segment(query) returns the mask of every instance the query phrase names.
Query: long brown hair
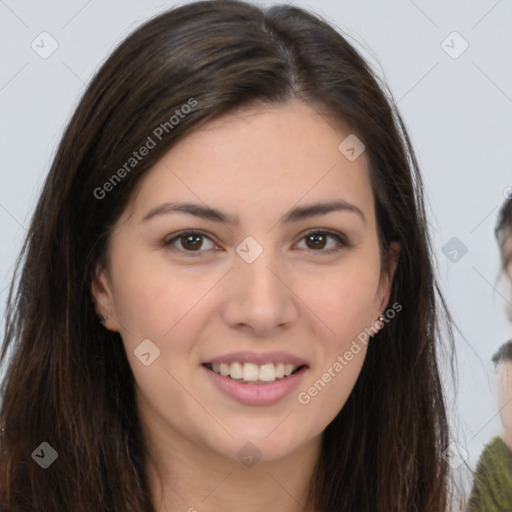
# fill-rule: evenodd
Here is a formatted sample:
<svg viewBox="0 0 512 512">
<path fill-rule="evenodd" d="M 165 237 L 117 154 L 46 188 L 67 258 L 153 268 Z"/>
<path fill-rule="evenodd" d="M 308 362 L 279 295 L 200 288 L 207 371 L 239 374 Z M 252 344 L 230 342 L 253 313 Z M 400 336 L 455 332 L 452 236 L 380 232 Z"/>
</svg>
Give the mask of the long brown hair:
<svg viewBox="0 0 512 512">
<path fill-rule="evenodd" d="M 403 305 L 399 316 L 371 339 L 361 374 L 346 404 L 323 433 L 323 446 L 311 486 L 310 499 L 314 512 L 444 512 L 450 497 L 447 465 L 441 455 L 448 443 L 448 425 L 438 365 L 443 319 L 451 342 L 451 318 L 435 279 L 420 173 L 406 129 L 389 93 L 371 69 L 344 37 L 318 16 L 296 7 L 284 5 L 263 8 L 239 1 L 215 0 L 190 3 L 167 11 L 142 25 L 119 45 L 92 79 L 65 131 L 47 177 L 19 257 L 9 294 L 1 362 L 6 365 L 1 414 L 4 429 L 0 458 L 0 507 L 6 511 L 153 512 L 145 467 L 146 447 L 134 401 L 134 380 L 119 334 L 105 330 L 98 322 L 89 288 L 95 265 L 104 258 L 110 233 L 146 171 L 177 141 L 215 117 L 251 103 L 277 104 L 296 97 L 336 120 L 345 121 L 366 145 L 384 269 L 390 242 L 396 239 L 402 247 L 389 302 Z M 127 171 L 126 163 L 164 121 L 168 123 L 157 146 Z M 56 461 L 45 470 L 33 461 L 32 452 L 45 441 L 59 453 Z M 198 103 L 175 123 L 169 121 L 174 112 L 192 100 Z"/>
</svg>

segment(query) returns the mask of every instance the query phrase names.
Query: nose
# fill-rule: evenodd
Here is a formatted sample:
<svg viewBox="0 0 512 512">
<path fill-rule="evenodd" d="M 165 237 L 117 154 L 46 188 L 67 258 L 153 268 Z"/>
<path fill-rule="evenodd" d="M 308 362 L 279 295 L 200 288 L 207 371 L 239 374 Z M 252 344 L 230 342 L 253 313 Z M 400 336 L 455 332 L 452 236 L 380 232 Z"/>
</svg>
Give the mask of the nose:
<svg viewBox="0 0 512 512">
<path fill-rule="evenodd" d="M 245 330 L 259 337 L 269 337 L 291 325 L 298 317 L 298 300 L 293 291 L 293 280 L 270 250 L 264 250 L 262 254 L 250 264 L 240 257 L 235 258 L 234 268 L 229 274 L 229 280 L 226 284 L 226 296 L 222 310 L 223 319 L 230 327 Z"/>
</svg>

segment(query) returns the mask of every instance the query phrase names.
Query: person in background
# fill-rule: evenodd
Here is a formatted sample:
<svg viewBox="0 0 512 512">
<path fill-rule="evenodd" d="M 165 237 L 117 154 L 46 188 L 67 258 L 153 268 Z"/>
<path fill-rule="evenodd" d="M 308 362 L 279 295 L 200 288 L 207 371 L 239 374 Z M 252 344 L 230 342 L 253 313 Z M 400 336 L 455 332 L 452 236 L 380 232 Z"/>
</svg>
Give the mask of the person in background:
<svg viewBox="0 0 512 512">
<path fill-rule="evenodd" d="M 499 377 L 498 396 L 498 403 L 503 430 L 502 436 L 496 436 L 485 447 L 478 462 L 472 491 L 469 502 L 468 512 L 491 512 L 512 511 L 512 339 L 502 345 L 492 357 Z M 500 271 L 512 287 L 512 198 L 507 198 L 500 211 L 495 232 L 500 249 L 501 267 Z M 508 320 L 512 322 L 512 297 L 507 302 L 506 308 Z"/>
</svg>

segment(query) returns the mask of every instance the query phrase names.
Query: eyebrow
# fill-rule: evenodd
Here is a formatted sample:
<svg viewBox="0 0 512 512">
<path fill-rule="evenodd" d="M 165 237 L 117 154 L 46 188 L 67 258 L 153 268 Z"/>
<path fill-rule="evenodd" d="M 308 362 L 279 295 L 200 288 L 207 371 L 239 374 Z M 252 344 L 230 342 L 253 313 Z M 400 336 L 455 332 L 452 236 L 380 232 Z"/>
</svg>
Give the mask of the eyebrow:
<svg viewBox="0 0 512 512">
<path fill-rule="evenodd" d="M 237 225 L 239 224 L 239 216 L 235 215 L 231 215 L 214 208 L 194 203 L 180 202 L 167 202 L 150 210 L 143 218 L 141 222 L 145 222 L 159 215 L 174 213 L 183 213 L 192 215 L 199 218 L 216 222 Z M 314 216 L 323 215 L 336 211 L 343 211 L 355 213 L 359 216 L 366 226 L 366 219 L 362 210 L 355 205 L 342 200 L 336 200 L 328 202 L 319 202 L 308 205 L 297 207 L 287 212 L 283 217 L 281 222 L 287 224 L 300 221 Z"/>
</svg>

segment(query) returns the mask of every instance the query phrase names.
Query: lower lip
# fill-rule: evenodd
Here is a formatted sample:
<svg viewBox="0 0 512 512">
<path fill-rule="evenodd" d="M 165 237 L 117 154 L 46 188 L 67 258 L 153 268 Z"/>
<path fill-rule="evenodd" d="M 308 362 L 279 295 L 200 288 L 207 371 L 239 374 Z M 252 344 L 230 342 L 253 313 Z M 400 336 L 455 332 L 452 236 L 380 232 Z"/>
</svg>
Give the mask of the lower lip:
<svg viewBox="0 0 512 512">
<path fill-rule="evenodd" d="M 290 393 L 297 388 L 308 368 L 304 367 L 294 374 L 282 379 L 266 384 L 244 384 L 228 377 L 223 376 L 216 373 L 204 366 L 201 366 L 217 387 L 226 394 L 242 403 L 252 405 L 265 405 L 275 403 Z"/>
</svg>

